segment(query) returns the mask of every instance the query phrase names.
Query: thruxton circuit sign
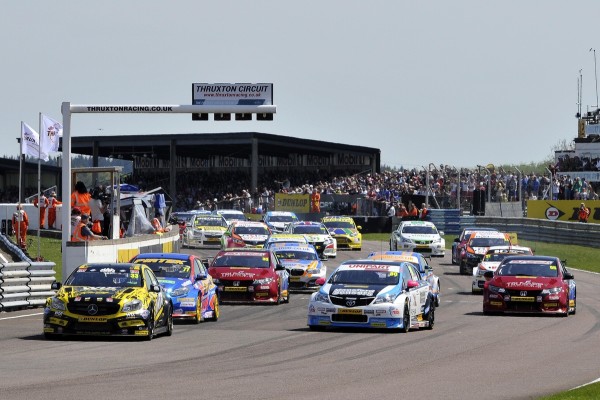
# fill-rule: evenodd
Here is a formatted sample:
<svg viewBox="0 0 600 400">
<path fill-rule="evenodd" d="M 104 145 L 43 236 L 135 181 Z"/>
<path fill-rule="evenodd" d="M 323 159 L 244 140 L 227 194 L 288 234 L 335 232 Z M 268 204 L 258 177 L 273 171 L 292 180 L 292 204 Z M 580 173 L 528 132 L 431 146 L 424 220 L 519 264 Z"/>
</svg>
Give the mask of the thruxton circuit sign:
<svg viewBox="0 0 600 400">
<path fill-rule="evenodd" d="M 273 83 L 267 83 L 194 83 L 192 89 L 192 104 L 197 105 L 273 105 Z"/>
</svg>

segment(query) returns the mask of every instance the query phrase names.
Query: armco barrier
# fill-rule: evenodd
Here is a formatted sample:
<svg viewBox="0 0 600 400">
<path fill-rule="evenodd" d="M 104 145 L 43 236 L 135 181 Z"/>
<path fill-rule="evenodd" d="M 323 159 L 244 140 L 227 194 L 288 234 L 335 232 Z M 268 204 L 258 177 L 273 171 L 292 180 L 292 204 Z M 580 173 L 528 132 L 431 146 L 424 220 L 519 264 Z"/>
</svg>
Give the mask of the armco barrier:
<svg viewBox="0 0 600 400">
<path fill-rule="evenodd" d="M 7 311 L 12 309 L 32 306 L 32 307 L 44 305 L 47 298 L 56 294 L 50 287 L 55 280 L 54 262 L 16 262 L 14 263 L 0 263 L 0 311 Z"/>
<path fill-rule="evenodd" d="M 552 243 L 579 245 L 585 246 L 596 247 L 600 247 L 600 224 L 581 223 L 577 222 L 556 221 L 527 218 L 508 218 L 486 217 L 475 217 L 475 226 L 489 226 L 507 232 L 517 232 L 518 238 L 528 240 Z"/>
</svg>

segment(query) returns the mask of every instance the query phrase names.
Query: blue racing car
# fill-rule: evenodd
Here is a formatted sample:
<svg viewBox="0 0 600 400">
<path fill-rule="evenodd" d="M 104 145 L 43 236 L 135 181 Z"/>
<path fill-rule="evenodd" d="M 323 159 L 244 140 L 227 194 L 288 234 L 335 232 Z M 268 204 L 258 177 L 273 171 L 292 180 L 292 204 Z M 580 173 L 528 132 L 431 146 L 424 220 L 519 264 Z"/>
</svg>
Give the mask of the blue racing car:
<svg viewBox="0 0 600 400">
<path fill-rule="evenodd" d="M 200 258 L 189 254 L 167 253 L 141 253 L 133 258 L 131 262 L 144 264 L 150 267 L 172 301 L 173 305 L 173 318 L 184 319 L 190 319 L 196 323 L 206 320 L 216 321 L 219 317 L 219 301 L 217 287 L 208 273 Z"/>
</svg>

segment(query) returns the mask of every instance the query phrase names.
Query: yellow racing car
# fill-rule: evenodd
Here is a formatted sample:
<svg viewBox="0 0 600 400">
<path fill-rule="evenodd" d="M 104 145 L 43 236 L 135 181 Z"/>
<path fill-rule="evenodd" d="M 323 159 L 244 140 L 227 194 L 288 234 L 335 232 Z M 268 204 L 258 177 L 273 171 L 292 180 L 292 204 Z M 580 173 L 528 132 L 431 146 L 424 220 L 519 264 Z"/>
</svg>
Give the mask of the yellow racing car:
<svg viewBox="0 0 600 400">
<path fill-rule="evenodd" d="M 44 335 L 48 340 L 60 335 L 108 335 L 135 336 L 150 340 L 156 335 L 163 333 L 169 337 L 173 331 L 173 305 L 150 268 L 143 264 L 121 263 L 91 263 L 79 266 L 72 272 L 63 285 L 57 282 L 52 284 L 52 288 L 57 291 L 56 295 L 47 299 L 44 314 Z"/>
</svg>

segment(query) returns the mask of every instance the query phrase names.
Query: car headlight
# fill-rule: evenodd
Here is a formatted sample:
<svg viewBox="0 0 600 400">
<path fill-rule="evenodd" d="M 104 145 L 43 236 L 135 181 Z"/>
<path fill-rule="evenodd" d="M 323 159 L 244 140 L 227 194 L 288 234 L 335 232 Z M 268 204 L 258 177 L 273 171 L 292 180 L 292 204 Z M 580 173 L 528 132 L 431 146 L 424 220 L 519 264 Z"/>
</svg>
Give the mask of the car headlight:
<svg viewBox="0 0 600 400">
<path fill-rule="evenodd" d="M 330 303 L 329 297 L 326 292 L 320 291 L 318 292 L 317 292 L 313 300 L 315 301 L 327 303 Z"/>
<path fill-rule="evenodd" d="M 140 310 L 142 307 L 142 302 L 137 299 L 124 303 L 122 311 L 125 312 L 132 312 Z"/>
<path fill-rule="evenodd" d="M 272 283 L 274 279 L 273 277 L 267 277 L 269 278 L 258 279 L 253 281 L 253 284 L 256 285 L 264 285 Z"/>
<path fill-rule="evenodd" d="M 493 293 L 497 293 L 502 294 L 506 292 L 504 288 L 499 287 L 491 285 L 488 285 L 488 290 Z"/>
<path fill-rule="evenodd" d="M 553 287 L 555 288 L 546 289 L 542 290 L 541 294 L 544 295 L 560 293 L 562 291 L 562 287 Z"/>
<path fill-rule="evenodd" d="M 181 287 L 174 290 L 170 292 L 170 296 L 173 297 L 177 297 L 188 294 L 190 290 L 190 286 L 184 286 L 186 287 Z"/>
<path fill-rule="evenodd" d="M 65 304 L 63 301 L 56 297 L 52 297 L 51 299 L 50 308 L 63 311 L 66 309 Z"/>
<path fill-rule="evenodd" d="M 401 241 L 404 243 L 406 243 L 413 244 L 414 242 L 410 239 L 405 237 L 401 237 Z"/>
<path fill-rule="evenodd" d="M 400 294 L 396 292 L 395 293 L 391 293 L 387 292 L 388 293 L 381 294 L 377 296 L 374 302 L 374 304 L 388 303 L 393 303 L 398 296 Z"/>
<path fill-rule="evenodd" d="M 438 243 L 441 243 L 442 242 L 442 238 L 440 237 L 436 237 L 438 238 L 433 238 L 435 239 L 431 242 L 436 244 Z"/>
</svg>

